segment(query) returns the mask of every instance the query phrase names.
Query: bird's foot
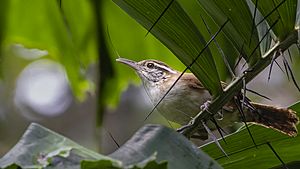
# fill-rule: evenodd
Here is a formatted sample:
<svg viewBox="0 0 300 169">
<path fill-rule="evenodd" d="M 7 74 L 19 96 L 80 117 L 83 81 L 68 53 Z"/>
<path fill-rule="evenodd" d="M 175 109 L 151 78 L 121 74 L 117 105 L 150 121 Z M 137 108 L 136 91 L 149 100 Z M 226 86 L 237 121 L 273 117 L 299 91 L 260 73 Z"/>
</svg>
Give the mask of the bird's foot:
<svg viewBox="0 0 300 169">
<path fill-rule="evenodd" d="M 213 115 L 213 117 L 217 119 L 218 120 L 223 120 L 223 114 L 222 110 L 217 112 L 218 113 L 214 115 L 208 110 L 210 103 L 211 105 L 211 101 L 209 100 L 208 99 L 205 103 L 200 106 L 200 108 L 202 111 L 206 110 L 208 112 L 212 115 Z"/>
<path fill-rule="evenodd" d="M 212 101 L 208 100 L 200 106 L 200 108 L 203 112 L 205 110 L 209 112 L 210 113 L 208 110 L 209 106 L 211 103 L 211 102 Z"/>
</svg>

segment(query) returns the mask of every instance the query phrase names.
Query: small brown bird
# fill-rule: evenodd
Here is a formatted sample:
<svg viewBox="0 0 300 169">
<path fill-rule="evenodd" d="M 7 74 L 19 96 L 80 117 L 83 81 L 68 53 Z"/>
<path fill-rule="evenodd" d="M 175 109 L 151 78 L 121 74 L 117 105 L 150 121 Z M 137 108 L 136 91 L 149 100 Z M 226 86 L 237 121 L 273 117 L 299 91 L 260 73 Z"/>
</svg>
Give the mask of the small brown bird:
<svg viewBox="0 0 300 169">
<path fill-rule="evenodd" d="M 204 88 L 200 81 L 191 73 L 184 73 L 184 74 L 163 100 L 157 107 L 158 111 L 168 120 L 183 125 L 187 124 L 195 115 L 201 111 L 200 107 L 212 99 L 212 97 L 208 90 Z M 117 61 L 127 65 L 134 69 L 142 80 L 144 86 L 147 93 L 154 105 L 163 97 L 174 82 L 180 75 L 181 73 L 173 69 L 161 61 L 153 60 L 144 60 L 137 62 L 119 57 L 116 61 Z M 296 126 L 299 121 L 295 111 L 289 109 L 255 103 L 251 102 L 251 104 L 254 108 L 254 110 L 246 107 L 244 107 L 244 112 L 247 123 L 252 123 L 274 129 L 290 136 L 297 136 L 297 130 Z M 223 127 L 230 126 L 237 122 L 243 122 L 242 118 L 233 100 L 227 103 L 224 107 L 222 113 L 215 115 L 218 120 L 219 126 Z M 207 130 L 199 130 L 200 137 L 203 141 L 208 138 Z M 212 130 L 216 130 L 216 126 L 212 123 L 207 126 Z"/>
</svg>

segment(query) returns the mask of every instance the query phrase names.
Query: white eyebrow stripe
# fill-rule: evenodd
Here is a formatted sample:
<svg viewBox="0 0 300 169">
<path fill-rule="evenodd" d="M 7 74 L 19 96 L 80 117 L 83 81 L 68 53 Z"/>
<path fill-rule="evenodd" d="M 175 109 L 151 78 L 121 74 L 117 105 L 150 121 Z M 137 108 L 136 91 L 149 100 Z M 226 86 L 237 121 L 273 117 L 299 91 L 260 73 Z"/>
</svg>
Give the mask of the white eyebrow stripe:
<svg viewBox="0 0 300 169">
<path fill-rule="evenodd" d="M 177 72 L 173 70 L 168 67 L 166 67 L 166 66 L 155 63 L 155 67 L 156 66 L 167 71 L 175 74 Z"/>
</svg>

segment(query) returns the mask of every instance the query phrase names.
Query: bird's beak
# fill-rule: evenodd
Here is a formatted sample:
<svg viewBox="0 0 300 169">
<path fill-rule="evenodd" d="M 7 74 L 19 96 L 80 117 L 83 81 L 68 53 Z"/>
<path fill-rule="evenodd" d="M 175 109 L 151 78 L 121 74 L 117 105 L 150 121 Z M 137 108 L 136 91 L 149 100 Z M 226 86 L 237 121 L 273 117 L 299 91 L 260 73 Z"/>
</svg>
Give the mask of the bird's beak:
<svg viewBox="0 0 300 169">
<path fill-rule="evenodd" d="M 117 58 L 116 61 L 124 64 L 127 65 L 136 70 L 138 70 L 138 66 L 137 62 L 127 59 L 123 58 Z"/>
</svg>

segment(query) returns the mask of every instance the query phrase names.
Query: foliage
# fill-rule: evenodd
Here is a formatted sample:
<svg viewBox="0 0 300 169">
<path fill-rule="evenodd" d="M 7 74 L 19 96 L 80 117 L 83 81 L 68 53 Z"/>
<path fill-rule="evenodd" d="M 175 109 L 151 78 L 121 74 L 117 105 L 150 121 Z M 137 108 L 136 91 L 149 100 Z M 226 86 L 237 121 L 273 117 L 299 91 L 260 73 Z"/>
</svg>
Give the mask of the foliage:
<svg viewBox="0 0 300 169">
<path fill-rule="evenodd" d="M 136 84 L 140 81 L 139 80 L 135 73 L 127 68 L 118 64 L 114 60 L 119 56 L 131 59 L 137 61 L 141 60 L 141 58 L 158 59 L 171 64 L 174 68 L 179 69 L 184 69 L 183 64 L 162 44 L 153 36 L 150 33 L 146 38 L 145 35 L 147 32 L 142 26 L 137 23 L 131 18 L 125 14 L 120 8 L 111 1 L 103 1 L 103 8 L 102 13 L 105 17 L 103 18 L 106 32 L 105 32 L 107 39 L 106 43 L 107 43 L 110 50 L 111 59 L 113 64 L 114 72 L 114 77 L 107 81 L 105 88 L 102 92 L 104 92 L 105 98 L 105 102 L 106 106 L 113 107 L 117 104 L 120 96 L 120 93 L 126 89 L 129 83 Z M 120 31 L 120 27 L 122 28 Z"/>
<path fill-rule="evenodd" d="M 184 128 L 183 133 L 190 137 L 195 132 L 201 120 L 210 118 L 211 113 L 215 113 L 229 100 L 238 92 L 243 88 L 243 83 L 247 83 L 251 80 L 276 59 L 284 51 L 297 42 L 297 38 L 298 28 L 294 29 L 297 24 L 296 18 L 297 4 L 296 0 L 284 1 L 220 1 L 202 0 L 198 3 L 202 10 L 198 10 L 201 16 L 208 16 L 209 27 L 219 27 L 227 37 L 218 37 L 217 41 L 221 38 L 223 41 L 230 40 L 229 46 L 239 51 L 240 55 L 230 56 L 237 60 L 242 56 L 247 63 L 249 68 L 243 74 L 238 77 L 225 89 L 224 93 L 220 93 L 217 88 L 209 88 L 212 94 L 218 94 L 213 101 L 209 108 L 209 112 L 205 110 L 197 115 L 191 122 L 190 127 Z M 177 52 L 177 47 L 170 45 L 173 39 L 164 40 L 166 36 L 176 37 L 181 35 L 181 31 L 187 31 L 182 29 L 176 29 L 180 24 L 189 25 L 182 22 L 176 23 L 176 26 L 172 25 L 173 22 L 180 21 L 182 16 L 186 16 L 185 11 L 180 9 L 178 1 L 151 1 L 151 4 L 147 1 L 123 0 L 114 0 L 118 5 L 159 39 L 189 68 L 196 57 L 195 55 L 187 55 L 191 59 L 186 62 L 183 61 L 187 56 Z M 287 162 L 294 161 L 299 154 L 295 151 L 298 146 L 298 137 L 291 139 L 277 132 L 256 126 L 252 128 L 255 137 L 259 140 L 257 144 L 263 147 L 259 151 L 255 151 L 259 157 L 250 158 L 251 153 L 242 150 L 248 148 L 251 141 L 246 130 L 244 130 L 228 137 L 229 152 L 242 151 L 233 156 L 234 160 L 228 160 L 223 156 L 218 161 L 225 167 L 233 167 L 240 168 L 248 164 L 254 164 L 263 159 L 273 156 L 267 143 L 274 144 L 275 150 L 286 152 L 291 152 L 285 160 Z M 198 72 L 191 67 L 191 71 L 196 75 L 203 84 L 209 84 L 209 80 L 198 70 Z M 281 163 L 274 157 L 274 161 L 260 166 L 261 168 L 269 167 L 273 167 Z M 216 145 L 210 145 L 204 148 L 208 154 L 216 158 L 222 155 L 216 156 L 209 147 Z M 214 79 L 218 79 L 218 74 L 209 74 L 210 78 Z M 285 149 L 277 145 L 286 144 L 289 143 L 290 147 Z M 199 61 L 197 66 L 204 67 L 208 65 Z M 223 24 L 227 19 L 231 21 L 222 29 Z M 157 3 L 164 7 L 158 12 Z M 229 47 L 221 44 L 221 49 L 226 49 Z M 181 45 L 181 50 L 191 50 Z M 199 54 L 203 50 L 208 50 L 203 48 L 197 51 Z M 203 43 L 202 46 L 208 45 L 210 41 Z M 206 30 L 200 30 L 201 34 L 205 34 Z M 206 57 L 201 55 L 199 59 L 200 60 Z M 240 140 L 243 144 L 237 144 Z M 143 15 L 146 10 L 147 15 Z M 238 148 L 233 150 L 231 147 Z M 248 157 L 251 161 L 247 162 Z M 192 29 L 187 26 L 188 30 Z M 211 67 L 207 69 L 215 69 Z M 195 46 L 200 44 L 194 44 Z M 176 30 L 176 32 L 171 31 Z"/>
<path fill-rule="evenodd" d="M 84 100 L 86 91 L 94 91 L 93 84 L 87 80 L 88 68 L 93 64 L 98 64 L 101 51 L 101 45 L 107 44 L 104 38 L 98 38 L 100 34 L 108 34 L 103 27 L 107 25 L 109 31 L 116 32 L 112 36 L 112 45 L 119 38 L 126 38 L 129 45 L 118 45 L 116 49 L 123 56 L 140 60 L 142 54 L 146 55 L 141 45 L 137 43 L 135 38 L 143 38 L 148 30 L 194 73 L 215 98 L 210 107 L 210 112 L 205 111 L 198 115 L 195 121 L 209 118 L 211 113 L 215 113 L 229 100 L 244 87 L 243 84 L 251 80 L 293 44 L 298 43 L 299 35 L 299 5 L 297 0 L 275 0 L 271 1 L 245 0 L 220 1 L 214 0 L 199 0 L 192 6 L 185 1 L 163 0 L 113 0 L 119 6 L 147 30 L 143 30 L 129 19 L 130 24 L 126 24 L 128 18 L 117 19 L 119 17 L 111 14 L 110 8 L 119 12 L 111 2 L 100 2 L 110 7 L 102 10 L 93 7 L 100 4 L 93 1 L 66 0 L 62 1 L 47 1 L 31 0 L 27 1 L 13 0 L 4 0 L 0 8 L 0 22 L 6 26 L 0 27 L 0 45 L 5 47 L 15 44 L 21 44 L 28 48 L 37 48 L 48 51 L 47 57 L 60 63 L 64 66 L 73 92 L 79 100 Z M 17 168 L 18 166 L 26 168 L 80 168 L 98 168 L 102 167 L 111 168 L 165 168 L 169 166 L 173 168 L 199 168 L 199 165 L 204 167 L 221 168 L 218 164 L 178 134 L 163 127 L 151 126 L 144 127 L 123 146 L 110 156 L 106 156 L 90 151 L 63 137 L 34 123 L 28 129 L 17 145 L 0 160 L 0 167 L 7 168 Z M 226 152 L 230 155 L 230 159 L 224 157 L 214 144 L 203 145 L 203 150 L 218 161 L 224 168 L 239 168 L 259 164 L 258 168 L 267 168 L 279 166 L 281 162 L 271 153 L 270 145 L 276 150 L 285 163 L 293 165 L 299 156 L 299 136 L 291 139 L 277 132 L 257 126 L 251 126 L 250 129 L 257 145 L 257 149 L 253 146 L 246 129 L 226 137 L 227 144 L 221 143 Z M 103 80 L 104 86 L 101 90 L 104 97 L 100 101 L 106 104 L 115 102 L 120 91 L 127 85 L 128 78 L 132 72 L 125 71 L 112 63 L 113 57 L 105 56 L 108 58 L 104 64 L 109 65 L 107 69 L 116 71 L 111 73 L 112 78 Z M 223 92 L 220 82 L 234 66 L 235 62 L 241 58 L 245 60 L 249 68 L 246 73 L 239 76 L 232 77 L 232 82 Z M 173 56 L 166 48 L 161 46 L 149 45 L 162 56 L 155 56 L 163 61 L 174 60 L 163 56 Z M 122 28 L 129 33 L 125 36 L 117 33 L 119 28 L 116 24 L 122 24 Z M 191 17 L 184 9 L 192 9 L 199 14 Z M 104 25 L 99 17 L 100 12 L 108 15 Z M 191 129 L 187 131 L 189 136 L 197 127 L 198 123 L 193 123 Z M 145 43 L 158 42 L 149 34 Z M 205 21 L 194 23 L 201 15 Z M 291 107 L 299 112 L 299 103 Z M 133 45 L 132 53 L 125 52 Z M 269 163 L 263 163 L 267 158 Z M 96 19 L 99 23 L 95 24 Z"/>
<path fill-rule="evenodd" d="M 196 27 L 178 3 L 174 1 L 169 9 L 159 21 L 153 28 L 150 32 L 153 34 L 173 52 L 185 65 L 189 65 L 193 60 L 195 58 L 202 53 L 200 53 L 201 49 L 205 46 L 205 42 L 202 35 L 199 32 Z M 116 0 L 115 2 L 134 18 L 138 18 L 138 20 L 148 31 L 155 21 L 160 15 L 163 10 L 170 4 L 166 1 L 121 1 Z M 204 51 L 201 58 L 189 69 L 201 78 L 203 83 L 205 87 L 213 93 L 219 93 L 221 88 L 220 82 L 214 62 L 209 49 Z M 145 11 L 151 11 L 150 13 L 145 15 Z M 187 29 L 190 31 L 185 31 Z"/>
<path fill-rule="evenodd" d="M 93 15 L 90 4 L 85 1 L 64 1 L 60 9 L 59 1 L 45 1 L 31 0 L 27 2 L 16 0 L 6 2 L 6 15 L 5 29 L 3 30 L 3 45 L 8 46 L 12 44 L 21 44 L 28 48 L 36 48 L 49 51 L 48 57 L 62 64 L 66 70 L 71 87 L 74 93 L 80 100 L 84 99 L 86 90 L 90 90 L 90 83 L 84 78 L 85 74 L 80 71 L 96 61 L 97 55 L 95 38 L 91 38 L 96 29 L 95 28 Z M 81 23 L 77 22 L 77 18 L 81 20 Z M 76 7 L 81 6 L 81 8 Z"/>
<path fill-rule="evenodd" d="M 0 168 L 5 168 L 9 169 L 18 167 L 25 168 L 81 168 L 85 169 L 100 168 L 106 168 L 151 169 L 166 169 L 167 165 L 174 169 L 183 167 L 194 168 L 202 167 L 207 168 L 209 167 L 214 169 L 221 168 L 217 163 L 204 153 L 200 151 L 185 138 L 176 132 L 166 127 L 155 125 L 148 125 L 142 128 L 126 143 L 115 152 L 107 157 L 89 150 L 58 134 L 37 124 L 32 123 L 28 128 L 20 140 L 0 161 Z"/>
<path fill-rule="evenodd" d="M 210 114 L 214 114 L 218 112 L 226 102 L 232 98 L 243 88 L 243 84 L 249 82 L 270 64 L 273 64 L 274 60 L 293 44 L 297 43 L 297 39 L 296 35 L 298 30 L 294 30 L 289 27 L 282 32 L 281 32 L 272 36 L 281 37 L 281 34 L 288 32 L 288 36 L 284 36 L 284 39 L 277 38 L 269 39 L 264 43 L 256 43 L 252 48 L 251 41 L 253 38 L 255 42 L 262 41 L 269 33 L 276 24 L 281 20 L 290 19 L 288 16 L 295 15 L 297 1 L 292 1 L 286 5 L 290 8 L 285 12 L 289 14 L 282 15 L 280 11 L 277 10 L 284 2 L 277 3 L 271 2 L 275 6 L 271 12 L 277 11 L 278 19 L 269 19 L 270 24 L 264 19 L 257 21 L 256 18 L 257 9 L 250 4 L 252 2 L 240 1 L 228 1 L 224 2 L 216 1 L 199 1 L 200 5 L 209 13 L 213 13 L 212 18 L 220 27 L 218 32 L 212 37 L 217 36 L 219 31 L 227 26 L 220 23 L 226 23 L 230 19 L 230 26 L 234 26 L 237 31 L 236 34 L 231 28 L 227 35 L 230 36 L 235 48 L 240 51 L 241 55 L 248 64 L 248 69 L 244 71 L 245 73 L 237 78 L 231 83 L 230 83 L 223 93 L 216 88 L 207 87 L 209 80 L 200 72 L 193 72 L 203 84 L 205 85 L 216 98 L 209 107 L 210 112 L 205 110 L 197 115 L 189 126 L 183 130 L 183 134 L 189 137 L 197 130 L 197 126 L 200 125 L 202 120 L 210 120 Z M 168 4 L 166 3 L 160 14 L 164 16 L 156 15 L 156 10 L 152 10 L 150 9 L 157 9 L 154 4 L 159 4 L 159 2 L 148 3 L 147 1 L 137 3 L 133 0 L 119 1 L 114 1 L 130 15 L 143 25 L 147 29 L 152 29 L 147 24 L 149 21 L 149 15 L 154 15 L 153 17 L 159 18 L 153 21 L 153 25 L 165 22 L 165 24 L 168 24 L 175 20 L 180 20 L 180 16 L 185 14 L 175 15 L 178 11 L 180 13 L 185 11 L 178 9 L 178 5 L 176 1 L 172 1 Z M 191 61 L 184 64 L 193 71 L 192 64 L 197 63 L 202 67 L 207 65 L 202 62 L 202 64 L 197 62 L 198 58 L 206 48 L 202 48 L 199 52 L 198 56 L 189 55 Z M 276 43 L 266 52 L 260 56 L 255 53 L 260 45 L 271 44 L 271 40 Z M 139 15 L 144 9 L 143 5 L 148 5 L 147 10 L 151 10 L 145 18 L 144 15 Z M 264 36 L 258 36 L 257 31 L 262 30 L 268 30 Z M 178 37 L 178 32 L 166 31 L 174 37 Z M 182 56 L 175 52 L 174 46 L 168 46 L 180 59 Z M 218 74 L 209 74 L 209 77 L 218 79 Z M 156 36 L 163 37 L 162 33 L 154 31 L 153 32 Z M 246 15 L 241 21 L 240 16 L 237 15 L 244 12 Z M 261 26 L 256 29 L 256 26 L 264 22 L 268 24 Z M 251 50 L 248 52 L 244 48 L 244 46 L 249 46 Z M 243 29 L 239 29 L 243 26 L 248 25 Z M 209 45 L 211 41 L 209 41 L 205 46 Z M 242 44 L 234 43 L 242 41 Z M 267 49 L 269 48 L 264 46 L 263 49 Z M 203 60 L 203 56 L 199 59 L 199 60 Z M 295 25 L 295 22 L 289 24 Z M 252 20 L 252 12 L 254 16 Z M 237 60 L 240 56 L 236 56 Z M 219 95 L 215 96 L 217 92 Z M 240 8 L 234 8 L 238 6 Z M 246 41 L 247 37 L 249 40 Z M 265 17 L 269 15 L 268 13 Z"/>
<path fill-rule="evenodd" d="M 233 134 L 226 137 L 226 144 L 220 140 L 222 146 L 228 154 L 229 158 L 225 156 L 222 153 L 214 143 L 210 143 L 202 146 L 202 150 L 207 153 L 225 168 L 230 168 L 230 169 L 246 167 L 256 166 L 257 169 L 271 168 L 273 167 L 282 165 L 280 161 L 276 157 L 268 145 L 270 144 L 278 154 L 283 161 L 287 164 L 291 164 L 292 165 L 299 160 L 300 152 L 299 153 L 300 146 L 299 142 L 300 140 L 300 136 L 292 138 L 276 131 L 259 126 L 253 125 L 249 128 L 254 138 L 257 148 L 254 144 L 251 139 L 247 130 L 245 130 L 245 127 Z M 296 102 L 293 106 L 289 107 L 298 112 L 300 112 L 300 104 Z M 298 124 L 298 131 L 300 130 L 300 126 Z M 299 164 L 295 165 L 299 167 Z"/>
</svg>

